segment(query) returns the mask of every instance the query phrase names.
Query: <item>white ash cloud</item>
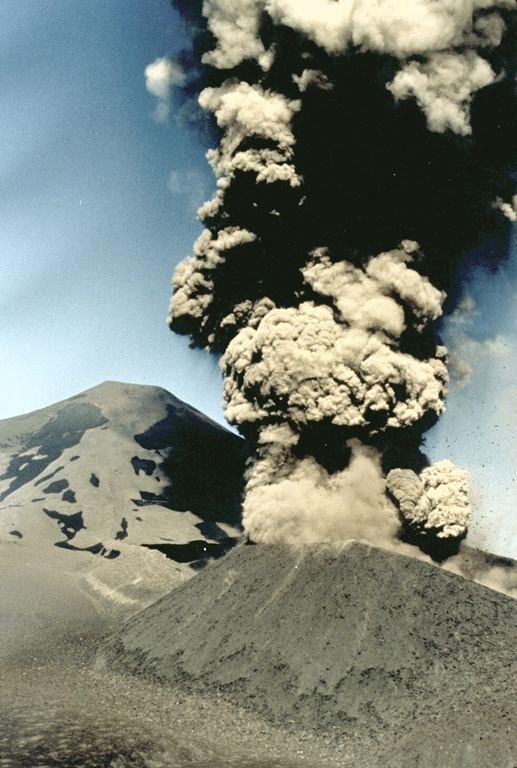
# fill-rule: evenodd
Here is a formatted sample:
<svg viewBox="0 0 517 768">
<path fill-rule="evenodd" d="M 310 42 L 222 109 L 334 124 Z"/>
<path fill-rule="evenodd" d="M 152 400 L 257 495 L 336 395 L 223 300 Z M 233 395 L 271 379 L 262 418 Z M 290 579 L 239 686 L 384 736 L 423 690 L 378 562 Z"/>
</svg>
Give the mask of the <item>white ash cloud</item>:
<svg viewBox="0 0 517 768">
<path fill-rule="evenodd" d="M 452 352 L 448 356 L 448 365 L 451 381 L 457 387 L 461 389 L 469 384 L 472 374 L 472 368 L 463 358 L 459 353 Z"/>
<path fill-rule="evenodd" d="M 311 456 L 295 459 L 292 450 L 298 441 L 297 435 L 313 422 L 361 430 L 367 438 L 385 430 L 411 427 L 430 411 L 442 413 L 448 376 L 440 347 L 432 359 L 420 360 L 400 350 L 399 342 L 411 313 L 418 329 L 439 316 L 444 295 L 409 265 L 417 244 L 405 243 L 401 249 L 372 258 L 361 270 L 346 262 L 331 263 L 325 252 L 316 254 L 302 274 L 314 292 L 333 299 L 332 306 L 312 301 L 288 308 L 262 307 L 262 317 L 256 317 L 233 338 L 222 357 L 227 421 L 239 427 L 268 423 L 259 433 L 257 456 L 248 473 L 242 521 L 249 536 L 258 542 L 289 541 L 323 541 L 345 538 L 364 538 L 377 544 L 393 540 L 398 530 L 398 519 L 387 499 L 378 451 L 352 439 L 352 455 L 346 468 L 331 474 Z M 458 471 L 444 475 L 445 463 L 422 473 L 422 482 L 408 469 L 419 489 L 409 514 L 401 504 L 402 519 L 410 526 L 420 523 L 424 531 L 432 530 L 438 538 L 465 536 L 467 515 L 458 515 Z M 439 491 L 430 490 L 439 472 Z"/>
<path fill-rule="evenodd" d="M 275 20 L 305 34 L 330 54 L 345 52 L 351 46 L 358 46 L 364 51 L 387 53 L 402 59 L 412 55 L 422 55 L 471 43 L 485 44 L 488 37 L 492 41 L 500 37 L 504 22 L 495 9 L 491 14 L 490 21 L 477 25 L 474 16 L 476 12 L 487 8 L 500 9 L 512 9 L 516 7 L 513 0 L 503 0 L 492 2 L 485 0 L 423 0 L 415 3 L 398 0 L 337 0 L 308 0 L 304 3 L 297 0 L 270 0 L 265 3 L 265 8 Z"/>
<path fill-rule="evenodd" d="M 202 220 L 217 213 L 224 204 L 224 195 L 237 171 L 247 171 L 255 174 L 257 183 L 264 182 L 286 181 L 292 186 L 299 186 L 300 180 L 291 162 L 295 140 L 291 128 L 291 121 L 294 114 L 300 107 L 300 101 L 286 99 L 283 95 L 243 82 L 226 81 L 220 88 L 205 88 L 200 95 L 199 102 L 204 110 L 214 113 L 219 127 L 225 130 L 218 148 L 207 151 L 207 157 L 218 180 L 218 191 L 215 198 L 200 209 L 199 215 Z M 274 148 L 252 148 L 240 151 L 241 142 L 251 136 L 274 142 Z"/>
<path fill-rule="evenodd" d="M 246 60 L 256 60 L 265 72 L 270 68 L 275 55 L 274 47 L 266 50 L 259 36 L 260 18 L 266 11 L 274 22 L 291 28 L 307 36 L 330 55 L 344 53 L 353 47 L 365 52 L 388 54 L 401 60 L 401 69 L 387 86 L 397 100 L 414 96 L 425 114 L 431 131 L 451 130 L 462 135 L 470 134 L 469 106 L 474 92 L 494 82 L 495 75 L 488 62 L 476 52 L 500 45 L 506 26 L 500 10 L 515 10 L 517 6 L 514 0 L 425 0 L 415 3 L 396 0 L 310 0 L 242 0 L 238 3 L 226 0 L 205 0 L 203 11 L 210 29 L 217 42 L 216 48 L 204 54 L 203 61 L 221 69 L 231 69 Z M 306 81 L 301 79 L 301 91 Z"/>
<path fill-rule="evenodd" d="M 303 34 L 330 54 L 344 53 L 352 46 L 365 51 L 387 53 L 402 59 L 412 55 L 421 55 L 464 45 L 494 45 L 499 43 L 505 26 L 499 10 L 515 10 L 515 0 L 422 0 L 418 3 L 402 2 L 398 0 L 294 0 L 241 0 L 237 3 L 226 0 L 205 0 L 202 11 L 208 22 L 208 27 L 217 40 L 216 48 L 205 55 L 205 62 L 223 69 L 233 68 L 246 59 L 254 59 L 261 63 L 268 54 L 258 35 L 261 15 L 265 12 L 278 24 L 282 24 Z M 476 13 L 490 9 L 490 13 L 477 19 Z"/>
<path fill-rule="evenodd" d="M 407 264 L 412 256 L 402 248 L 373 258 L 361 270 L 346 262 L 331 263 L 325 254 L 316 254 L 303 273 L 307 285 L 321 297 L 333 298 L 332 305 L 316 301 L 304 301 L 297 307 L 271 308 L 254 328 L 255 322 L 242 329 L 229 344 L 221 360 L 225 376 L 224 390 L 226 406 L 225 415 L 229 422 L 237 425 L 284 418 L 300 427 L 309 423 L 327 420 L 334 425 L 363 428 L 369 436 L 385 429 L 411 426 L 432 409 L 438 416 L 444 409 L 444 397 L 448 376 L 441 348 L 431 359 L 419 359 L 400 350 L 400 339 L 406 328 L 407 317 L 414 315 L 416 328 L 420 328 L 440 314 L 443 295 Z"/>
<path fill-rule="evenodd" d="M 299 187 L 300 180 L 291 161 L 295 141 L 291 128 L 292 115 L 300 108 L 300 102 L 263 88 L 232 80 L 224 82 L 220 88 L 205 88 L 200 95 L 200 104 L 204 109 L 213 113 L 224 134 L 218 147 L 208 151 L 207 157 L 218 179 L 216 196 L 203 205 L 197 213 L 202 221 L 215 216 L 224 210 L 226 196 L 237 173 L 250 173 L 256 184 L 273 184 L 281 181 L 292 187 Z M 258 234 L 237 226 L 222 229 L 214 235 L 208 229 L 201 235 L 196 244 L 193 257 L 178 265 L 173 280 L 173 296 L 170 308 L 171 321 L 183 317 L 199 318 L 202 326 L 208 307 L 212 303 L 214 286 L 212 275 L 219 265 L 223 264 L 232 248 L 256 240 Z M 242 141 L 250 137 L 271 142 L 272 146 L 240 150 Z"/>
<path fill-rule="evenodd" d="M 213 283 L 209 276 L 218 266 L 224 263 L 228 251 L 235 247 L 244 243 L 252 242 L 257 236 L 243 229 L 233 228 L 228 228 L 220 231 L 215 238 L 207 229 L 202 233 L 196 242 L 194 256 L 183 261 L 177 266 L 173 280 L 173 294 L 170 307 L 170 315 L 176 318 L 186 316 L 197 319 L 202 325 L 213 296 Z"/>
<path fill-rule="evenodd" d="M 183 86 L 186 81 L 186 76 L 179 63 L 168 57 L 162 57 L 157 59 L 145 68 L 145 79 L 147 91 L 157 98 L 157 104 L 155 108 L 154 115 L 155 120 L 159 123 L 165 123 L 169 116 L 171 109 L 171 94 L 173 86 Z"/>
<path fill-rule="evenodd" d="M 497 197 L 493 204 L 494 208 L 499 209 L 508 220 L 512 222 L 517 222 L 517 195 L 513 195 L 511 202 L 505 201 L 501 197 Z"/>
<path fill-rule="evenodd" d="M 217 47 L 203 55 L 202 62 L 223 69 L 230 69 L 238 65 L 245 59 L 256 59 L 265 71 L 269 68 L 271 61 L 271 52 L 267 52 L 259 36 L 260 20 L 264 4 L 258 0 L 241 0 L 237 3 L 232 0 L 204 0 L 203 7 L 203 14 L 207 19 L 207 26 L 217 40 Z"/>
<path fill-rule="evenodd" d="M 494 82 L 495 74 L 487 61 L 471 51 L 462 54 L 454 53 L 436 53 L 424 62 L 412 61 L 402 67 L 393 80 L 386 86 L 397 100 L 415 97 L 426 117 L 429 130 L 442 133 L 449 129 L 456 133 L 465 136 L 472 133 L 470 121 L 470 106 L 475 93 Z"/>
<path fill-rule="evenodd" d="M 253 135 L 274 140 L 278 145 L 280 151 L 288 151 L 295 142 L 290 125 L 293 115 L 300 107 L 300 101 L 290 101 L 282 95 L 245 82 L 226 81 L 220 88 L 205 88 L 199 96 L 200 105 L 206 110 L 214 113 L 219 126 L 226 130 L 218 148 L 208 153 L 215 171 L 219 174 L 227 173 L 231 165 L 231 159 L 243 139 Z"/>
<path fill-rule="evenodd" d="M 312 85 L 314 85 L 323 90 L 330 90 L 333 88 L 333 84 L 323 72 L 313 69 L 304 69 L 300 75 L 293 75 L 293 82 L 295 82 L 302 94 Z"/>
<path fill-rule="evenodd" d="M 352 455 L 348 465 L 344 470 L 330 474 L 314 458 L 294 459 L 291 449 L 297 440 L 296 434 L 288 431 L 286 425 L 265 428 L 260 438 L 259 455 L 248 472 L 243 514 L 243 522 L 248 535 L 258 543 L 310 543 L 354 539 L 389 547 L 395 539 L 399 526 L 399 522 L 395 509 L 385 496 L 385 483 L 380 464 L 380 458 L 375 449 L 363 445 L 357 440 L 350 440 Z"/>
<path fill-rule="evenodd" d="M 387 489 L 396 502 L 402 518 L 416 535 L 424 535 L 432 529 L 438 539 L 457 538 L 462 537 L 466 534 L 471 518 L 468 483 L 468 473 L 464 470 L 456 467 L 448 460 L 443 460 L 423 470 L 419 478 L 411 469 L 392 469 L 387 476 Z"/>
<path fill-rule="evenodd" d="M 406 327 L 403 306 L 410 311 L 418 328 L 423 327 L 427 322 L 436 320 L 441 314 L 445 293 L 435 288 L 427 278 L 410 266 L 419 250 L 418 243 L 405 240 L 399 248 L 370 258 L 361 270 L 346 261 L 333 263 L 323 249 L 316 251 L 312 262 L 302 270 L 306 282 L 318 293 L 324 296 L 332 297 L 343 322 L 378 331 L 393 336 L 400 336 Z"/>
</svg>

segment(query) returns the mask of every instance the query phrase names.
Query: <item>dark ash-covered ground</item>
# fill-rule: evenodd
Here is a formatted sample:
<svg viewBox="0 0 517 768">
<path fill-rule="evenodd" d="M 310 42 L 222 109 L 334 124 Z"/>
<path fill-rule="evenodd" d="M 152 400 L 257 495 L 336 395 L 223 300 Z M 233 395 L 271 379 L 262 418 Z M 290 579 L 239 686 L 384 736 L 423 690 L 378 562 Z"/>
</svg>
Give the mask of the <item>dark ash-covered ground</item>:
<svg viewBox="0 0 517 768">
<path fill-rule="evenodd" d="M 103 647 L 98 662 L 102 667 L 129 671 L 193 693 L 209 693 L 238 704 L 287 729 L 334 737 L 341 750 L 341 765 L 402 766 L 513 766 L 517 758 L 517 727 L 515 639 L 517 627 L 517 601 L 422 561 L 355 542 L 342 544 L 295 547 L 279 546 L 241 547 L 125 624 Z"/>
</svg>

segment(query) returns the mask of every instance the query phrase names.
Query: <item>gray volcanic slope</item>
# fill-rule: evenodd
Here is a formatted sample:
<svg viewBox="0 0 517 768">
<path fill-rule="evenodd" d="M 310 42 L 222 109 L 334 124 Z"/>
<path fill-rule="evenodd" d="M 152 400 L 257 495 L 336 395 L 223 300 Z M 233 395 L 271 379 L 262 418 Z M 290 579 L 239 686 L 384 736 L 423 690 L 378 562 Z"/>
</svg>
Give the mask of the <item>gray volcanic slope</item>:
<svg viewBox="0 0 517 768">
<path fill-rule="evenodd" d="M 132 544 L 148 546 L 163 552 L 178 563 L 198 563 L 223 552 L 235 542 L 239 513 L 239 496 L 243 457 L 243 441 L 164 390 L 156 387 L 106 382 L 79 395 L 39 411 L 0 422 L 0 542 L 27 544 L 35 541 L 41 549 L 51 544 L 72 551 L 84 551 L 110 558 L 120 555 L 120 548 Z"/>
<path fill-rule="evenodd" d="M 278 724 L 334 734 L 343 744 L 343 765 L 487 767 L 517 766 L 516 642 L 517 632 L 517 601 L 422 561 L 355 542 L 294 548 L 282 545 L 240 547 L 133 618 L 105 643 L 99 654 L 98 668 L 123 669 L 195 692 L 217 695 L 256 711 Z"/>
<path fill-rule="evenodd" d="M 159 387 L 106 382 L 76 396 L 27 415 L 0 421 L 0 656 L 31 643 L 52 645 L 57 622 L 84 632 L 86 626 L 98 627 L 100 620 L 114 622 L 135 613 L 195 573 L 209 561 L 224 554 L 241 539 L 239 499 L 243 457 L 243 441 Z"/>
</svg>

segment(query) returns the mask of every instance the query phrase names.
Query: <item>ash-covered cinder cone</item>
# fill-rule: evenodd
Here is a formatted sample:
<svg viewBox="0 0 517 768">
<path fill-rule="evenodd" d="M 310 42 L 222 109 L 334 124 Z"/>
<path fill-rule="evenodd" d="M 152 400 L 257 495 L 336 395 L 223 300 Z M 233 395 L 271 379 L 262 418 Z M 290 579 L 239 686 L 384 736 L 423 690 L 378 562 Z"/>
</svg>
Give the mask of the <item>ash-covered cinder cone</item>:
<svg viewBox="0 0 517 768">
<path fill-rule="evenodd" d="M 517 675 L 514 646 L 517 629 L 517 601 L 419 560 L 352 541 L 340 544 L 301 546 L 276 545 L 239 548 L 132 619 L 101 648 L 98 664 L 142 675 L 195 692 L 223 697 L 259 713 L 278 724 L 336 736 L 343 744 L 343 765 L 438 766 L 509 766 L 517 763 L 517 707 L 514 694 Z"/>
</svg>

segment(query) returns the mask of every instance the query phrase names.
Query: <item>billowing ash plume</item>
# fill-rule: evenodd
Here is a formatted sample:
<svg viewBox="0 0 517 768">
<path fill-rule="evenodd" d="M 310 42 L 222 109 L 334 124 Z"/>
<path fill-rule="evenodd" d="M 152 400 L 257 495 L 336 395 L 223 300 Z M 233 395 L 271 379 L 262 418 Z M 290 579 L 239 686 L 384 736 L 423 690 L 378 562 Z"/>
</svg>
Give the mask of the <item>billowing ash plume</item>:
<svg viewBox="0 0 517 768">
<path fill-rule="evenodd" d="M 444 461 L 428 468 L 420 449 L 423 434 L 443 411 L 448 379 L 446 351 L 435 338 L 434 323 L 442 313 L 447 294 L 454 294 L 456 266 L 470 247 L 485 241 L 484 259 L 505 250 L 509 222 L 517 218 L 513 170 L 516 159 L 516 0 L 231 0 L 205 0 L 199 3 L 175 1 L 194 28 L 198 61 L 187 70 L 187 92 L 199 85 L 199 105 L 212 116 L 220 143 L 207 154 L 218 181 L 216 195 L 198 213 L 206 227 L 190 257 L 175 269 L 170 316 L 172 330 L 190 335 L 193 343 L 221 356 L 227 419 L 246 436 L 252 449 L 242 520 L 253 541 L 320 541 L 357 537 L 385 544 L 398 535 L 440 558 L 449 554 L 466 534 L 470 513 L 465 472 Z"/>
</svg>

